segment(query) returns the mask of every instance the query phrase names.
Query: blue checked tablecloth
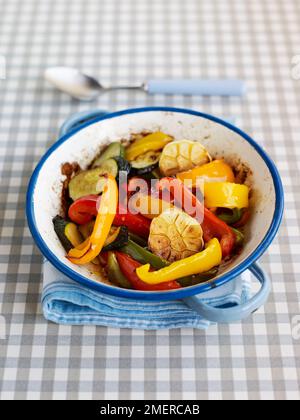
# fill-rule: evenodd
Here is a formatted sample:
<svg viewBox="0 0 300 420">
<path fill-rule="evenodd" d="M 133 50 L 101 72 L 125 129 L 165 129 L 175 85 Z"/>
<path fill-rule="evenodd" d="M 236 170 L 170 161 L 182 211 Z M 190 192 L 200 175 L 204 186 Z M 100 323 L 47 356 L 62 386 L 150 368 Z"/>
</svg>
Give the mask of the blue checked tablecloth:
<svg viewBox="0 0 300 420">
<path fill-rule="evenodd" d="M 155 398 L 176 399 L 192 398 L 211 399 L 299 399 L 300 334 L 299 281 L 300 270 L 299 205 L 300 114 L 299 33 L 300 5 L 297 0 L 206 1 L 182 0 L 73 0 L 0 0 L 0 169 L 1 175 L 0 226 L 1 232 L 0 261 L 0 398 L 17 399 L 27 398 L 58 399 L 94 398 L 129 399 Z M 277 163 L 282 175 L 286 196 L 285 218 L 278 237 L 262 260 L 263 267 L 272 275 L 273 293 L 267 305 L 251 318 L 240 324 L 213 326 L 206 331 L 185 328 L 159 332 L 89 326 L 60 326 L 44 321 L 40 304 L 42 257 L 31 239 L 24 216 L 24 201 L 28 179 L 37 161 L 49 145 L 55 140 L 58 128 L 70 113 L 96 107 L 114 110 L 145 105 L 173 105 L 192 108 L 225 117 L 237 116 L 237 124 L 253 135 L 268 151 Z M 157 96 L 149 97 L 142 93 L 114 92 L 104 95 L 94 104 L 79 103 L 53 89 L 42 80 L 43 68 L 53 65 L 74 65 L 98 76 L 105 83 L 139 82 L 151 77 L 234 77 L 248 80 L 249 92 L 246 99 L 190 98 Z M 3 68 L 6 61 L 6 76 Z"/>
</svg>

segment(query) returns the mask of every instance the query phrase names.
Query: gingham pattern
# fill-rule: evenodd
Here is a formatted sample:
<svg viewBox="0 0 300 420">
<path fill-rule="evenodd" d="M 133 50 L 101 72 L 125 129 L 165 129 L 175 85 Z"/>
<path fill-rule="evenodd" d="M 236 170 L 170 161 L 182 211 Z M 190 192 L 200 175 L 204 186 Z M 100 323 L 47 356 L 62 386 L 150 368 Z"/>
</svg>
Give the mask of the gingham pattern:
<svg viewBox="0 0 300 420">
<path fill-rule="evenodd" d="M 41 398 L 45 399 L 108 398 L 138 399 L 145 398 L 262 399 L 299 399 L 299 376 L 300 342 L 296 316 L 300 314 L 299 301 L 300 249 L 298 208 L 300 204 L 299 189 L 300 82 L 291 79 L 292 57 L 300 52 L 299 36 L 300 4 L 298 0 L 212 0 L 208 1 L 192 0 L 73 0 L 0 0 L 0 53 L 7 57 L 7 80 L 0 80 L 1 237 L 0 270 L 1 315 L 6 319 L 6 339 L 0 339 L 0 386 L 2 399 Z M 105 328 L 57 326 L 46 322 L 42 317 L 40 304 L 41 278 L 41 256 L 30 236 L 24 216 L 24 201 L 28 179 L 39 157 L 54 140 L 59 126 L 69 113 L 89 108 L 89 104 L 80 104 L 54 90 L 42 80 L 43 69 L 51 65 L 74 65 L 96 75 L 105 83 L 144 81 L 151 77 L 239 77 L 247 80 L 250 91 L 245 100 L 213 98 L 148 97 L 142 93 L 114 92 L 100 97 L 97 106 L 114 110 L 128 107 L 150 105 L 172 105 L 188 107 L 222 116 L 237 115 L 239 125 L 252 134 L 268 151 L 277 163 L 282 175 L 286 196 L 285 218 L 279 236 L 262 260 L 264 266 L 272 275 L 273 293 L 267 305 L 251 318 L 241 324 L 211 327 L 207 332 L 188 329 L 154 332 L 146 332 Z"/>
</svg>

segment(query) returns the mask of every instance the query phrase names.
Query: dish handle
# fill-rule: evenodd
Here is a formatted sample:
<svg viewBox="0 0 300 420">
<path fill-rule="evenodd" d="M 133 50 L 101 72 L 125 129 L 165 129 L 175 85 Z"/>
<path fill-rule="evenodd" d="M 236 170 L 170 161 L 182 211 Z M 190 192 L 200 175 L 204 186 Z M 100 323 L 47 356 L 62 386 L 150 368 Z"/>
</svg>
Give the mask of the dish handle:
<svg viewBox="0 0 300 420">
<path fill-rule="evenodd" d="M 61 137 L 66 134 L 70 131 L 91 120 L 95 118 L 103 116 L 109 113 L 107 110 L 96 109 L 94 110 L 88 110 L 80 112 L 75 113 L 69 116 L 64 122 L 59 131 L 59 136 Z"/>
<path fill-rule="evenodd" d="M 201 301 L 197 296 L 193 296 L 182 299 L 188 306 L 196 311 L 203 318 L 216 323 L 229 323 L 243 320 L 259 309 L 259 308 L 265 304 L 271 291 L 271 282 L 269 277 L 259 264 L 255 263 L 248 268 L 254 276 L 259 282 L 261 286 L 260 290 L 247 302 L 228 308 L 219 308 L 211 306 Z"/>
</svg>

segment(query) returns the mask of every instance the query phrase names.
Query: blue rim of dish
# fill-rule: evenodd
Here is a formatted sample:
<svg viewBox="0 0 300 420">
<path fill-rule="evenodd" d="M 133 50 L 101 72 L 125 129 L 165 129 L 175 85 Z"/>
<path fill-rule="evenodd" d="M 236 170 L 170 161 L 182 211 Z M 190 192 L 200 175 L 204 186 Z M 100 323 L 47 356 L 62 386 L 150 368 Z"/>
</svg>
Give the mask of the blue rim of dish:
<svg viewBox="0 0 300 420">
<path fill-rule="evenodd" d="M 266 250 L 273 240 L 279 228 L 283 214 L 284 202 L 284 197 L 282 183 L 277 169 L 274 163 L 266 153 L 251 137 L 235 126 L 223 120 L 208 114 L 186 109 L 167 107 L 145 107 L 141 108 L 134 108 L 111 113 L 91 120 L 74 129 L 56 141 L 47 151 L 40 160 L 33 172 L 28 187 L 26 201 L 26 211 L 29 228 L 36 243 L 43 255 L 62 273 L 76 281 L 84 285 L 108 294 L 128 298 L 160 301 L 164 300 L 181 299 L 188 296 L 199 294 L 220 286 L 238 276 L 253 264 Z M 148 112 L 154 112 L 152 111 L 185 114 L 201 117 L 222 125 L 235 132 L 245 139 L 259 154 L 266 164 L 272 176 L 274 185 L 276 198 L 274 215 L 270 226 L 264 238 L 258 246 L 245 260 L 228 272 L 216 279 L 206 283 L 175 290 L 150 292 L 124 289 L 91 280 L 70 268 L 57 258 L 44 241 L 36 225 L 33 200 L 35 187 L 39 173 L 48 157 L 63 143 L 79 131 L 92 124 L 105 120 L 129 114 Z"/>
</svg>

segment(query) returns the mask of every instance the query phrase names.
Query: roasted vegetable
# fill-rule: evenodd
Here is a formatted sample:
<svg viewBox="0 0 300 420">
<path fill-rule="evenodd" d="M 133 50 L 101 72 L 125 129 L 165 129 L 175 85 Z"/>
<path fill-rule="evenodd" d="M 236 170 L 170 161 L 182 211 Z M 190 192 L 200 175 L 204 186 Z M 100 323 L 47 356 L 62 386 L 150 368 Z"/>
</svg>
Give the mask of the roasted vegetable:
<svg viewBox="0 0 300 420">
<path fill-rule="evenodd" d="M 170 203 L 160 199 L 151 195 L 146 195 L 141 193 L 134 196 L 130 203 L 134 209 L 140 213 L 148 219 L 152 219 L 156 217 L 166 210 L 175 207 Z"/>
<path fill-rule="evenodd" d="M 204 208 L 204 219 L 202 223 L 203 235 L 205 242 L 207 242 L 216 236 L 220 241 L 222 252 L 223 258 L 230 256 L 234 248 L 236 240 L 236 237 L 232 230 L 226 223 L 221 220 L 211 212 L 208 209 Z"/>
<path fill-rule="evenodd" d="M 201 177 L 204 181 L 206 180 L 215 179 L 219 181 L 235 182 L 235 177 L 231 167 L 226 163 L 222 160 L 213 160 L 213 161 L 197 167 L 188 171 L 182 172 L 177 174 L 176 177 L 182 181 L 189 180 L 193 186 L 196 186 L 197 179 Z"/>
<path fill-rule="evenodd" d="M 156 271 L 149 271 L 150 267 L 150 263 L 137 268 L 136 273 L 139 278 L 146 283 L 153 285 L 155 285 L 170 281 L 173 279 L 179 279 L 186 276 L 202 273 L 207 271 L 220 264 L 222 259 L 222 252 L 220 244 L 218 240 L 215 238 L 207 243 L 205 250 L 191 256 L 172 263 L 168 266 Z"/>
<path fill-rule="evenodd" d="M 157 188 L 160 190 L 166 190 L 170 192 L 173 197 L 178 197 L 185 201 L 186 199 L 192 209 L 187 209 L 183 202 L 179 201 L 176 205 L 178 205 L 186 211 L 190 210 L 189 214 L 198 220 L 203 230 L 203 240 L 206 242 L 216 237 L 220 240 L 223 256 L 224 258 L 230 255 L 235 245 L 235 236 L 230 227 L 211 212 L 203 206 L 203 205 L 197 198 L 179 179 L 167 178 L 162 178 L 157 184 Z"/>
<path fill-rule="evenodd" d="M 93 260 L 101 251 L 108 236 L 117 210 L 118 200 L 118 188 L 115 179 L 110 174 L 106 179 L 106 184 L 101 198 L 99 210 L 91 236 L 77 247 L 70 250 L 68 254 L 68 259 L 75 264 L 83 265 Z"/>
<path fill-rule="evenodd" d="M 78 229 L 84 239 L 87 239 L 92 233 L 94 226 L 95 222 L 96 221 L 92 220 L 88 222 L 88 223 L 80 225 Z"/>
<path fill-rule="evenodd" d="M 118 168 L 118 172 L 122 171 L 126 173 L 128 175 L 131 170 L 131 164 L 124 158 L 120 156 L 118 157 L 114 157 L 113 159 L 117 164 Z"/>
<path fill-rule="evenodd" d="M 114 252 L 110 251 L 109 253 L 108 251 L 107 268 L 107 273 L 109 281 L 118 286 L 125 288 L 132 288 L 131 284 L 130 283 L 126 277 L 122 272 L 119 266 L 116 256 Z"/>
<path fill-rule="evenodd" d="M 250 210 L 245 208 L 246 209 L 242 209 L 242 215 L 239 221 L 233 224 L 234 229 L 235 228 L 239 228 L 245 226 L 246 224 L 249 220 L 251 216 L 251 214 Z"/>
<path fill-rule="evenodd" d="M 127 244 L 129 240 L 128 228 L 126 226 L 122 226 L 118 227 L 112 226 L 112 227 L 103 248 L 103 251 L 107 251 L 114 250 L 121 248 Z"/>
<path fill-rule="evenodd" d="M 129 231 L 142 237 L 147 238 L 149 234 L 150 226 L 150 220 L 146 218 L 140 214 L 132 214 L 125 209 L 122 209 L 120 205 L 115 217 L 114 222 L 113 222 L 115 226 L 127 226 Z"/>
<path fill-rule="evenodd" d="M 111 158 L 116 157 L 124 157 L 125 153 L 125 150 L 123 145 L 119 142 L 114 142 L 109 145 L 106 148 L 100 155 L 98 158 L 96 158 L 92 165 L 92 168 L 99 167 L 102 163 Z"/>
<path fill-rule="evenodd" d="M 144 154 L 137 157 L 135 160 L 131 161 L 131 165 L 136 175 L 143 175 L 151 172 L 156 168 L 157 168 L 161 153 L 162 152 L 153 151 L 149 151 Z"/>
<path fill-rule="evenodd" d="M 95 169 L 86 170 L 79 173 L 73 178 L 69 181 L 69 194 L 73 201 L 85 196 L 90 195 L 94 195 L 102 193 L 107 179 L 103 175 L 103 170 L 100 168 L 93 168 Z"/>
<path fill-rule="evenodd" d="M 162 258 L 170 262 L 176 261 L 197 253 L 203 248 L 203 237 L 202 229 L 198 221 L 182 211 L 176 208 L 167 210 L 152 220 L 150 228 L 149 242 L 149 247 L 152 252 Z"/>
<path fill-rule="evenodd" d="M 163 149 L 164 146 L 171 141 L 172 141 L 172 137 L 164 133 L 160 132 L 155 132 L 150 134 L 135 141 L 126 148 L 126 152 L 125 156 L 128 161 L 134 161 L 137 157 L 146 153 L 150 151 L 157 151 Z"/>
<path fill-rule="evenodd" d="M 249 190 L 248 186 L 242 184 L 238 184 L 227 182 L 210 182 L 205 184 L 204 190 L 205 204 L 207 208 L 213 207 L 236 208 L 240 209 L 243 208 L 247 208 L 249 204 L 248 200 Z"/>
<path fill-rule="evenodd" d="M 158 167 L 154 169 L 154 171 L 153 169 L 151 173 L 153 177 L 153 179 L 159 179 L 163 177 Z"/>
<path fill-rule="evenodd" d="M 241 218 L 243 213 L 243 209 L 233 208 L 235 209 L 220 209 L 217 213 L 217 217 L 222 220 L 226 223 L 230 225 L 235 223 L 239 221 Z"/>
<path fill-rule="evenodd" d="M 167 265 L 168 265 L 168 261 L 164 260 L 163 259 L 144 248 L 139 245 L 131 240 L 129 240 L 127 244 L 120 249 L 122 252 L 129 255 L 137 261 L 144 264 L 149 263 L 150 263 L 153 268 L 161 268 Z"/>
<path fill-rule="evenodd" d="M 89 195 L 80 198 L 73 202 L 69 208 L 68 213 L 68 217 L 74 222 L 80 225 L 84 225 L 91 221 L 93 217 L 97 215 L 97 207 L 98 199 L 100 202 L 100 197 L 97 195 Z"/>
<path fill-rule="evenodd" d="M 117 178 L 119 170 L 117 159 L 118 158 L 110 158 L 101 163 L 98 168 L 100 173 L 103 175 L 105 174 L 109 174 L 116 178 Z"/>
<path fill-rule="evenodd" d="M 181 287 L 177 281 L 172 281 L 166 282 L 162 284 L 156 284 L 154 285 L 148 284 L 140 280 L 136 273 L 137 268 L 141 267 L 141 264 L 128 255 L 118 251 L 117 250 L 116 254 L 119 265 L 122 272 L 126 277 L 134 289 L 139 290 L 149 291 L 162 290 L 168 290 L 177 289 Z"/>
<path fill-rule="evenodd" d="M 118 175 L 121 170 L 127 174 L 129 174 L 131 167 L 130 163 L 127 160 L 120 156 L 116 156 L 118 157 L 113 157 L 106 160 L 99 165 L 98 170 L 99 168 L 99 173 L 102 173 L 102 175 L 109 174 L 118 179 Z"/>
<path fill-rule="evenodd" d="M 63 246 L 67 252 L 72 248 L 79 245 L 82 241 L 81 235 L 78 231 L 76 224 L 68 221 L 58 215 L 53 218 L 54 229 Z"/>
<path fill-rule="evenodd" d="M 244 235 L 240 230 L 233 228 L 231 228 L 234 233 L 236 237 L 236 241 L 235 244 L 238 248 L 239 247 L 243 244 L 244 240 Z"/>
<path fill-rule="evenodd" d="M 116 227 L 117 226 L 112 226 L 107 237 L 103 247 L 103 252 L 108 251 L 120 248 L 128 243 L 129 237 L 128 230 L 126 226 Z M 95 222 L 92 221 L 88 223 L 79 227 L 79 230 L 85 240 L 92 234 L 94 227 Z"/>
<path fill-rule="evenodd" d="M 179 141 L 174 141 L 166 145 L 163 150 L 159 163 L 159 168 L 161 173 L 166 176 L 175 175 L 179 172 L 187 171 L 197 166 L 205 164 L 211 160 L 210 156 L 206 150 L 199 142 L 195 142 L 187 140 L 181 140 Z"/>
<path fill-rule="evenodd" d="M 147 247 L 148 243 L 147 239 L 144 238 L 138 235 L 131 232 L 129 232 L 129 238 L 134 242 L 144 248 Z"/>
<path fill-rule="evenodd" d="M 190 276 L 184 277 L 181 278 L 177 280 L 179 284 L 183 287 L 187 287 L 206 282 L 210 280 L 216 276 L 218 272 L 218 268 L 216 267 L 206 272 Z"/>
</svg>

